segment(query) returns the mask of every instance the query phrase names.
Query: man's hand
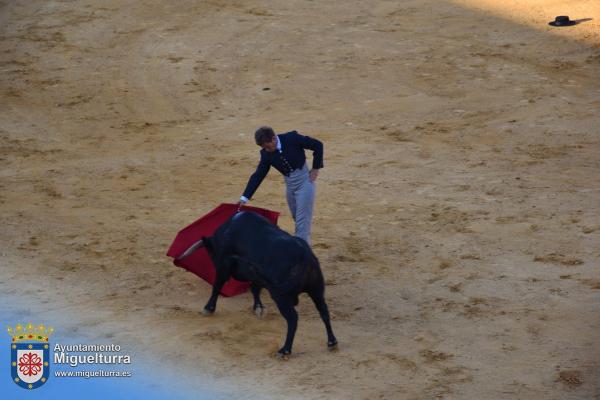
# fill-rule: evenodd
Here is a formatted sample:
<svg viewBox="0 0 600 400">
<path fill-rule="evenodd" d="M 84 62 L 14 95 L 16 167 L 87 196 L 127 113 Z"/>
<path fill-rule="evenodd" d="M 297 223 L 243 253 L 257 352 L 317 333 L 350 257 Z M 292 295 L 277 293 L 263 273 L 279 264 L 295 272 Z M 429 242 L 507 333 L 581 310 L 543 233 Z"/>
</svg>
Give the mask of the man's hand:
<svg viewBox="0 0 600 400">
<path fill-rule="evenodd" d="M 319 170 L 317 169 L 312 169 L 309 174 L 309 178 L 311 182 L 317 181 L 316 180 L 318 176 Z"/>
<path fill-rule="evenodd" d="M 244 197 L 242 196 L 236 204 L 237 204 L 237 211 L 240 211 L 242 206 L 247 203 L 248 200 Z"/>
</svg>

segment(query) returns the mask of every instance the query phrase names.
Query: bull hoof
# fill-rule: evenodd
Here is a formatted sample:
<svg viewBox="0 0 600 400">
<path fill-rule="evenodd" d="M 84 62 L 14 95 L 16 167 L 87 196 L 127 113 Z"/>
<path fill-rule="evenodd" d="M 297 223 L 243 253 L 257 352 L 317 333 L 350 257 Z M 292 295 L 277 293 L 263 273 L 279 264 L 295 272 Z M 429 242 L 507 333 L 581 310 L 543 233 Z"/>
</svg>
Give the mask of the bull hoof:
<svg viewBox="0 0 600 400">
<path fill-rule="evenodd" d="M 214 314 L 214 310 L 212 311 L 205 308 L 205 309 L 202 310 L 201 314 L 205 316 L 212 316 Z"/>
<path fill-rule="evenodd" d="M 329 351 L 334 351 L 338 350 L 338 344 L 337 339 L 336 341 L 330 342 L 327 343 L 327 347 Z"/>
<path fill-rule="evenodd" d="M 261 319 L 262 318 L 266 315 L 266 308 L 263 306 L 258 306 L 254 307 L 254 314 L 255 314 L 257 318 Z"/>
<path fill-rule="evenodd" d="M 276 358 L 280 360 L 284 360 L 287 361 L 291 355 L 291 353 L 292 352 L 288 351 L 279 350 L 276 354 Z"/>
</svg>

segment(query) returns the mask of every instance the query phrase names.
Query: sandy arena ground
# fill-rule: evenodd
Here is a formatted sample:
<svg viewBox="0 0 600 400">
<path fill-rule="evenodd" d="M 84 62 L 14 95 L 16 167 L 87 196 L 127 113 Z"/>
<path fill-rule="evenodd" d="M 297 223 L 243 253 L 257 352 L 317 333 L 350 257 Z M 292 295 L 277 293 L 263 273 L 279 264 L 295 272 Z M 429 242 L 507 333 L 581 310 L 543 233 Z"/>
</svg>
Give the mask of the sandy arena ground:
<svg viewBox="0 0 600 400">
<path fill-rule="evenodd" d="M 157 1 L 0 1 L 0 238 L 2 258 L 0 294 L 23 297 L 42 311 L 61 309 L 75 321 L 69 328 L 117 343 L 135 340 L 165 365 L 187 366 L 223 385 L 233 384 L 259 398 L 354 399 L 600 399 L 600 4 L 591 0 L 455 1 L 293 1 L 257 0 Z M 308 297 L 302 296 L 294 356 L 287 362 L 272 357 L 284 338 L 285 324 L 267 295 L 268 317 L 259 321 L 250 312 L 250 294 L 221 300 L 215 317 L 199 316 L 211 288 L 195 276 L 173 266 L 165 254 L 177 231 L 222 202 L 236 202 L 259 157 L 252 131 L 261 124 L 270 124 L 279 132 L 295 129 L 325 142 L 325 167 L 319 176 L 313 243 L 327 279 L 327 296 L 341 350 L 328 354 L 323 326 Z M 282 211 L 281 227 L 292 230 L 281 177 L 272 170 L 250 204 Z M 583 21 L 574 27 L 552 28 L 546 23 L 562 13 Z"/>
</svg>

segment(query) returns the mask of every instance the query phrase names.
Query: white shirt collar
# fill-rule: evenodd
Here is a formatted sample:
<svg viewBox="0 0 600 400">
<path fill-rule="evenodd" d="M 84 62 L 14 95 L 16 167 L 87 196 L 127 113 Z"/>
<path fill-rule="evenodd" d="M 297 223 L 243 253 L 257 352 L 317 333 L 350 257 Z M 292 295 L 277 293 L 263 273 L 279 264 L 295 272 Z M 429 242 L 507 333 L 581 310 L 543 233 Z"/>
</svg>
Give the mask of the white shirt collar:
<svg viewBox="0 0 600 400">
<path fill-rule="evenodd" d="M 280 153 L 282 149 L 282 147 L 281 142 L 277 134 L 276 137 L 277 141 L 276 148 Z"/>
</svg>

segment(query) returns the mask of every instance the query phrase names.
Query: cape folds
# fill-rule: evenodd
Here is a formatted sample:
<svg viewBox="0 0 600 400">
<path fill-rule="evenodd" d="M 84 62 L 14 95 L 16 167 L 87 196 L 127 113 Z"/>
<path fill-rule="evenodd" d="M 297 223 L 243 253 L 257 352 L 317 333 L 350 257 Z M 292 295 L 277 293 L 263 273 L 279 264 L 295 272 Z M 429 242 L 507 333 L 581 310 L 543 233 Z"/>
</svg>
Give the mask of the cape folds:
<svg viewBox="0 0 600 400">
<path fill-rule="evenodd" d="M 193 244 L 204 236 L 212 236 L 215 230 L 233 215 L 237 212 L 237 204 L 224 203 L 180 231 L 171 245 L 166 255 L 172 257 L 174 264 L 187 270 L 197 275 L 212 285 L 216 276 L 215 268 L 209 255 L 205 248 L 201 248 L 182 260 L 178 261 L 175 259 Z M 221 294 L 225 296 L 233 296 L 245 292 L 250 286 L 250 282 L 241 282 L 231 278 L 222 288 Z M 243 206 L 241 210 L 254 212 L 265 217 L 274 224 L 276 224 L 280 213 L 273 211 L 257 207 Z"/>
</svg>

